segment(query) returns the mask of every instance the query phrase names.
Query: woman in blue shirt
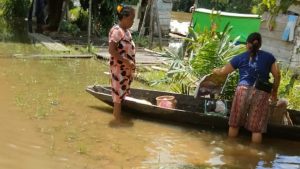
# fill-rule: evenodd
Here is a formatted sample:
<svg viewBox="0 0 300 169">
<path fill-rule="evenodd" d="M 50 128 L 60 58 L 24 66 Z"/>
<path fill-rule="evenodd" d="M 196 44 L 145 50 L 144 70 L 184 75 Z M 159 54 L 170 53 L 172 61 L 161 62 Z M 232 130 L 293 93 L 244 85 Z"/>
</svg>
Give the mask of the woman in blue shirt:
<svg viewBox="0 0 300 169">
<path fill-rule="evenodd" d="M 262 141 L 262 133 L 266 132 L 269 113 L 269 98 L 273 102 L 277 101 L 277 94 L 280 81 L 280 70 L 275 58 L 272 54 L 262 50 L 259 50 L 262 43 L 262 39 L 260 33 L 253 33 L 248 36 L 246 45 L 247 51 L 234 57 L 230 62 L 223 67 L 214 69 L 213 72 L 218 75 L 226 76 L 235 70 L 239 68 L 239 82 L 235 92 L 235 94 L 232 105 L 229 121 L 229 129 L 228 133 L 229 137 L 236 137 L 239 131 L 239 127 L 244 126 L 248 130 L 252 132 L 252 142 L 259 143 Z M 274 78 L 274 82 L 270 93 L 256 88 L 259 88 L 254 86 L 258 78 L 261 81 L 268 82 L 270 72 Z"/>
</svg>

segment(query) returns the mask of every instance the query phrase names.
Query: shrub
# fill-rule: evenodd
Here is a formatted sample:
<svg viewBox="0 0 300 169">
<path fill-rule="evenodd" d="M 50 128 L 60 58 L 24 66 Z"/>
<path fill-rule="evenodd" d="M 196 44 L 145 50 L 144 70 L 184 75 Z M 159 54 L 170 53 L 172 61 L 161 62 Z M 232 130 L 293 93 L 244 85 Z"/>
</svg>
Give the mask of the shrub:
<svg viewBox="0 0 300 169">
<path fill-rule="evenodd" d="M 30 0 L 5 0 L 3 4 L 3 16 L 7 19 L 9 19 L 17 17 L 19 18 L 19 17 L 23 18 L 27 17 L 29 7 L 30 3 Z"/>
</svg>

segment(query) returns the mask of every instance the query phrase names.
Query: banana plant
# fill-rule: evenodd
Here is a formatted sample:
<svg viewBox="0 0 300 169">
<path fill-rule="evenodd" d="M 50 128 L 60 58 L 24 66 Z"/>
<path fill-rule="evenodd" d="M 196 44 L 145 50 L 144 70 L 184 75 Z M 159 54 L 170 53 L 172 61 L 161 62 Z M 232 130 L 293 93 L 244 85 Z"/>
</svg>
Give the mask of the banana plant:
<svg viewBox="0 0 300 169">
<path fill-rule="evenodd" d="M 223 32 L 217 33 L 216 32 L 216 36 L 211 36 L 208 40 L 207 35 L 204 35 L 204 36 L 206 40 L 199 48 L 198 43 L 198 41 L 203 39 L 203 37 L 199 36 L 194 39 L 190 40 L 192 44 L 191 47 L 193 48 L 195 55 L 191 61 L 192 68 L 194 69 L 199 76 L 205 76 L 203 75 L 210 73 L 213 68 L 222 66 L 226 63 L 235 55 L 242 52 L 244 49 L 242 45 L 236 45 L 239 39 L 239 36 L 237 37 L 232 41 L 230 41 L 230 33 L 232 29 L 232 28 L 229 23 L 224 27 Z M 196 35 L 198 34 L 193 34 Z"/>
<path fill-rule="evenodd" d="M 230 32 L 232 29 L 228 22 L 223 31 L 224 32 L 216 33 L 213 35 L 211 31 L 205 31 L 201 33 L 196 32 L 190 28 L 190 38 L 186 38 L 185 40 L 187 43 L 187 48 L 192 51 L 190 56 L 186 57 L 184 52 L 182 48 L 180 48 L 178 53 L 172 51 L 168 49 L 165 49 L 165 54 L 169 59 L 169 69 L 164 78 L 155 83 L 166 83 L 170 84 L 172 91 L 179 93 L 185 94 L 189 94 L 195 89 L 195 85 L 196 81 L 205 75 L 210 73 L 213 68 L 222 66 L 225 64 L 235 55 L 242 52 L 245 49 L 240 45 L 236 45 L 236 44 L 240 37 L 236 37 L 233 41 L 230 41 Z M 233 96 L 234 89 L 237 79 L 237 75 L 232 75 L 229 79 L 228 83 L 230 87 L 226 87 L 224 91 L 224 98 L 229 98 Z"/>
<path fill-rule="evenodd" d="M 178 53 L 175 52 L 169 49 L 165 48 L 165 52 L 164 56 L 169 58 L 165 60 L 169 63 L 169 68 L 167 72 L 165 77 L 162 79 L 154 81 L 152 84 L 153 85 L 160 83 L 165 83 L 170 84 L 170 89 L 174 92 L 189 95 L 192 90 L 193 87 L 194 89 L 194 85 L 197 80 L 197 78 L 194 74 L 190 66 L 189 61 L 188 59 L 184 57 L 183 48 L 184 47 L 180 47 Z"/>
</svg>

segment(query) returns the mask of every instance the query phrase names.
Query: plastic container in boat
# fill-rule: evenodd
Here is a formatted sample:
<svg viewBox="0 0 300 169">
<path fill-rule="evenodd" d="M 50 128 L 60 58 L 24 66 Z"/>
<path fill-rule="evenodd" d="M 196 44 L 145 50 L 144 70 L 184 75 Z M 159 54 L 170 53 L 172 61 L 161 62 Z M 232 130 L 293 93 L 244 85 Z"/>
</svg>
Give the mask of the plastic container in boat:
<svg viewBox="0 0 300 169">
<path fill-rule="evenodd" d="M 160 97 L 156 97 L 157 106 L 164 108 L 166 108 L 175 109 L 176 107 L 177 101 L 174 96 L 158 96 Z"/>
</svg>

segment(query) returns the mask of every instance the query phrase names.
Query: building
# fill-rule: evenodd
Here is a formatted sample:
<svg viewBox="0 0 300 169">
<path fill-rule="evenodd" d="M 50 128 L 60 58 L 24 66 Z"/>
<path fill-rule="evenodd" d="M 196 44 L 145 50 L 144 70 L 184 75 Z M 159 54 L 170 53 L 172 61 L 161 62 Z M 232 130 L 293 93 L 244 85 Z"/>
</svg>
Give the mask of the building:
<svg viewBox="0 0 300 169">
<path fill-rule="evenodd" d="M 162 35 L 168 35 L 168 34 L 170 31 L 171 13 L 172 9 L 172 0 L 157 0 L 158 11 L 159 15 L 160 24 Z M 145 6 L 144 0 L 140 0 L 136 8 L 139 10 L 136 10 L 137 14 L 137 17 L 135 22 L 138 23 L 142 16 L 141 14 L 143 10 L 145 10 L 146 7 L 144 6 L 142 6 L 142 2 Z"/>
<path fill-rule="evenodd" d="M 273 30 L 270 31 L 267 23 L 268 21 L 269 15 L 270 14 L 266 13 L 262 16 L 263 21 L 261 24 L 260 32 L 262 36 L 263 43 L 262 48 L 263 49 L 270 52 L 274 54 L 278 61 L 285 65 L 289 65 L 290 67 L 295 68 L 300 67 L 300 17 L 299 19 L 300 11 L 300 5 L 294 6 L 296 5 L 294 5 L 290 7 L 288 11 L 292 12 L 293 14 L 297 16 L 298 15 L 296 22 L 294 29 L 294 34 L 293 32 L 291 39 L 293 40 L 285 40 L 283 37 L 284 31 L 286 30 L 288 23 L 289 19 L 289 15 L 285 14 L 280 14 L 276 17 L 275 21 L 275 25 L 273 29 Z"/>
</svg>

